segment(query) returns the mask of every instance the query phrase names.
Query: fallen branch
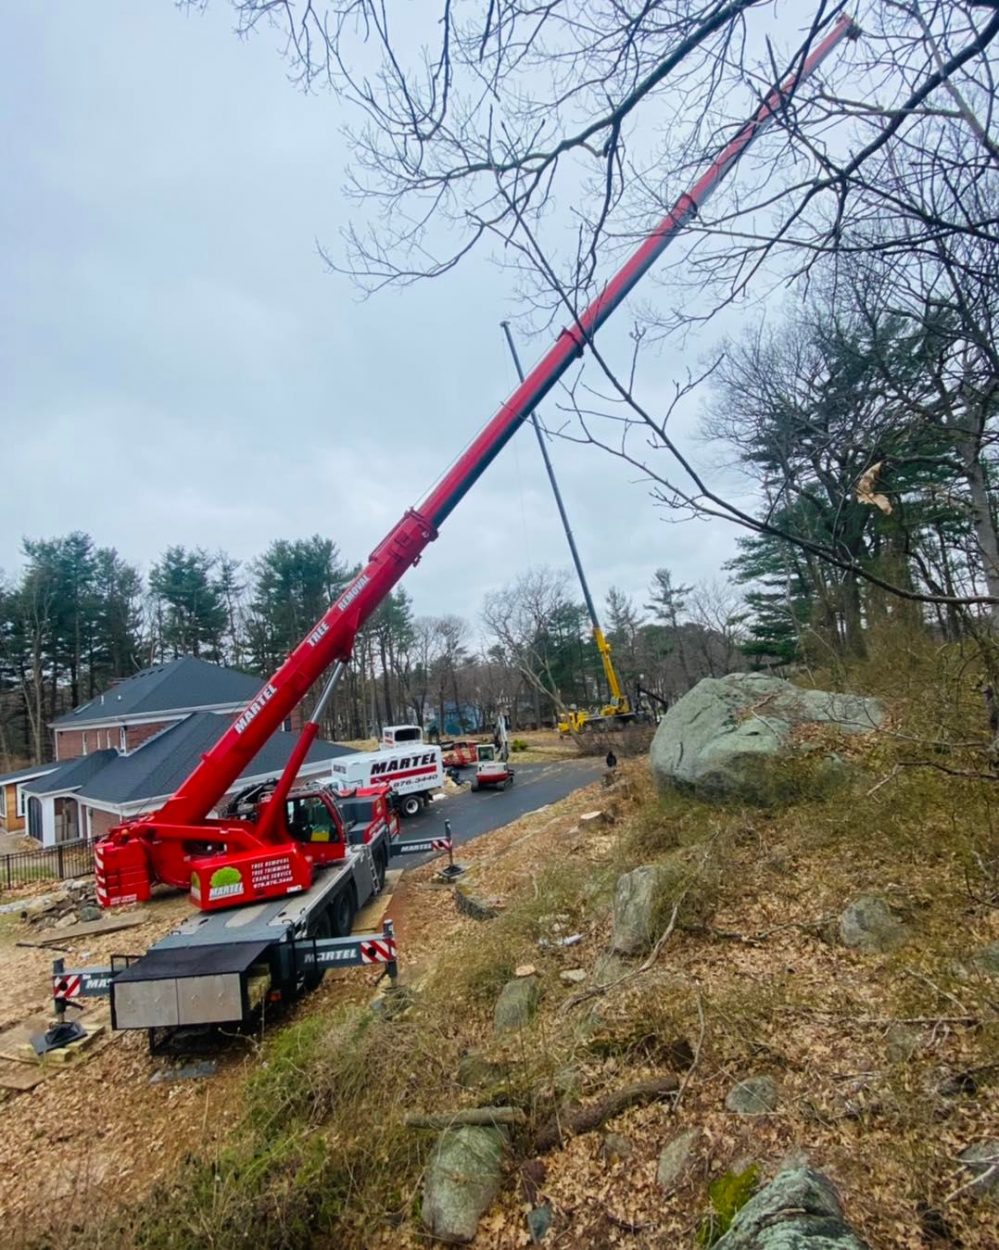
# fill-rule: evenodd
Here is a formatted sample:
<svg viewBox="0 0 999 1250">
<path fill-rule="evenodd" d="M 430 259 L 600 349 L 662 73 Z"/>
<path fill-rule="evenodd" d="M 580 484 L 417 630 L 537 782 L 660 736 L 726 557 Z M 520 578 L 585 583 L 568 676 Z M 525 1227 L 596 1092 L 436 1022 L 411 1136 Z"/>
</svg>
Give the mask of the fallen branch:
<svg viewBox="0 0 999 1250">
<path fill-rule="evenodd" d="M 956 1197 L 967 1190 L 977 1186 L 984 1190 L 992 1179 L 999 1171 L 999 1155 L 995 1156 L 989 1156 L 977 1162 L 989 1165 L 983 1171 L 976 1173 L 967 1181 L 952 1191 L 943 1198 L 944 1203 L 950 1202 Z"/>
<path fill-rule="evenodd" d="M 698 991 L 696 1002 L 699 1020 L 699 1035 L 690 1065 L 685 1072 L 679 1086 L 674 1106 L 674 1110 L 678 1108 L 699 1061 L 706 1031 L 706 1025 L 701 995 Z"/>
<path fill-rule="evenodd" d="M 604 1212 L 606 1218 L 611 1225 L 625 1232 L 632 1234 L 637 1234 L 655 1227 L 654 1221 L 636 1222 L 630 1221 L 614 1214 L 609 1208 L 605 1207 Z"/>
<path fill-rule="evenodd" d="M 678 1089 L 678 1080 L 671 1075 L 642 1081 L 612 1093 L 590 1105 L 563 1110 L 544 1125 L 539 1132 L 535 1144 L 535 1153 L 544 1153 L 561 1146 L 567 1137 L 593 1131 L 631 1106 L 657 1101 L 675 1094 Z"/>
<path fill-rule="evenodd" d="M 404 1123 L 406 1127 L 437 1130 L 444 1130 L 456 1126 L 520 1125 L 526 1122 L 526 1114 L 519 1108 L 508 1106 L 490 1106 L 439 1113 L 423 1114 L 415 1113 L 405 1116 Z"/>
</svg>

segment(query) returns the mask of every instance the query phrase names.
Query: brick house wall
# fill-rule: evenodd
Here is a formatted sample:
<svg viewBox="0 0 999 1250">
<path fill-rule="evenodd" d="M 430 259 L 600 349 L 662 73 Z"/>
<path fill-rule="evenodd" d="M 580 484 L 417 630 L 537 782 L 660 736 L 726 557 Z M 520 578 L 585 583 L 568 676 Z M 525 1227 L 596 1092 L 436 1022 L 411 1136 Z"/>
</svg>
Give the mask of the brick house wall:
<svg viewBox="0 0 999 1250">
<path fill-rule="evenodd" d="M 74 758 L 99 750 L 109 748 L 121 751 L 120 726 L 116 724 L 85 729 L 60 729 L 55 732 L 55 758 L 60 761 Z M 174 719 L 125 726 L 125 736 L 126 751 L 131 752 L 174 722 Z"/>
</svg>

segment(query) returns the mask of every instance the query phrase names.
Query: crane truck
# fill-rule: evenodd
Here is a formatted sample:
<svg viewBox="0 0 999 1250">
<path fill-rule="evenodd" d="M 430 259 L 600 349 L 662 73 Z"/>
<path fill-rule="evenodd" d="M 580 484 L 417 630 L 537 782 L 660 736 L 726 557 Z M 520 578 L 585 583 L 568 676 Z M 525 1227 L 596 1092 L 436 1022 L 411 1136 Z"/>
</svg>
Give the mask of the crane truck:
<svg viewBox="0 0 999 1250">
<path fill-rule="evenodd" d="M 360 963 L 370 958 L 394 963 L 395 950 L 387 935 L 359 938 L 331 936 L 375 890 L 391 836 L 386 822 L 370 822 L 359 831 L 344 823 L 328 790 L 295 789 L 298 770 L 319 730 L 320 718 L 348 663 L 357 633 L 409 568 L 415 566 L 450 515 L 527 418 L 586 349 L 597 332 L 757 138 L 786 106 L 796 88 L 854 28 L 850 19 L 842 14 L 783 83 L 776 84 L 688 191 L 684 192 L 587 308 L 579 313 L 417 507 L 408 510 L 372 553 L 367 563 L 160 809 L 112 828 L 95 848 L 98 898 L 104 908 L 148 898 L 155 882 L 186 890 L 199 913 L 139 959 L 106 974 L 115 1026 L 134 1028 L 243 1019 L 255 984 L 278 989 L 314 980 L 325 959 Z M 239 775 L 317 681 L 328 671 L 329 677 L 278 781 L 234 813 L 213 815 Z M 304 834 L 295 819 L 299 810 L 319 804 L 329 819 L 325 841 Z M 91 970 L 59 975 L 82 982 Z"/>
</svg>

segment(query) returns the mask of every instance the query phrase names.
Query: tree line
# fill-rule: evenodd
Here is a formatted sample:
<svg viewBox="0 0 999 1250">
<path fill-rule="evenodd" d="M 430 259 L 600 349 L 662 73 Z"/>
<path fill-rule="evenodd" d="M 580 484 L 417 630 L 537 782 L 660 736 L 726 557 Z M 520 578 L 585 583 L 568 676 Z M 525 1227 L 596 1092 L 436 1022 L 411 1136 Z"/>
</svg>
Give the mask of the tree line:
<svg viewBox="0 0 999 1250">
<path fill-rule="evenodd" d="M 0 754 L 5 768 L 51 758 L 51 721 L 142 668 L 188 654 L 264 677 L 274 671 L 355 574 L 329 538 L 275 540 L 260 557 L 242 564 L 224 552 L 170 545 L 151 566 L 147 577 L 112 548 L 98 546 L 87 533 L 75 532 L 59 538 L 24 541 L 25 564 L 18 578 L 0 583 Z M 327 716 L 324 732 L 343 741 L 371 737 L 382 724 L 414 720 L 445 735 L 490 726 L 503 710 L 514 728 L 550 724 L 566 706 L 597 706 L 608 695 L 586 612 L 565 570 L 528 569 L 510 585 L 488 595 L 475 625 L 460 616 L 418 617 L 404 588 L 393 592 L 358 636 L 351 666 Z M 728 588 L 677 586 L 664 568 L 640 603 L 616 588 L 608 595 L 604 622 L 621 680 L 634 698 L 641 686 L 652 703 L 670 703 L 704 675 L 719 674 L 743 664 L 739 644 L 744 626 L 737 599 Z"/>
</svg>

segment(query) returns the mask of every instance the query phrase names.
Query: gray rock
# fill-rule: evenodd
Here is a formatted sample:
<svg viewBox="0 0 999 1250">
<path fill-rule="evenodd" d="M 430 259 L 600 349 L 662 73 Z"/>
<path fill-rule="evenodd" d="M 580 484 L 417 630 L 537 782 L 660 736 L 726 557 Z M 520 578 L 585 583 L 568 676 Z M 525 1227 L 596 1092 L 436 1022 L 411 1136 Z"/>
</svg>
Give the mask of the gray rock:
<svg viewBox="0 0 999 1250">
<path fill-rule="evenodd" d="M 536 1011 L 540 995 L 540 986 L 537 977 L 532 975 L 511 980 L 504 987 L 496 1003 L 494 1014 L 494 1025 L 497 1033 L 521 1029 L 532 1019 Z"/>
<path fill-rule="evenodd" d="M 532 1244 L 541 1244 L 550 1229 L 552 1222 L 552 1210 L 549 1205 L 545 1204 L 531 1210 L 527 1215 L 527 1222 Z"/>
<path fill-rule="evenodd" d="M 834 1187 L 823 1175 L 807 1168 L 782 1172 L 767 1186 L 752 1198 L 736 1215 L 729 1229 L 715 1244 L 714 1250 L 852 1250 L 870 1250 L 844 1221 L 840 1203 Z"/>
<path fill-rule="evenodd" d="M 562 982 L 571 985 L 577 985 L 586 980 L 587 974 L 585 970 L 581 968 L 562 970 L 559 975 Z"/>
<path fill-rule="evenodd" d="M 979 949 L 972 957 L 971 962 L 975 970 L 991 977 L 999 977 L 999 941 L 994 941 Z"/>
<path fill-rule="evenodd" d="M 500 1129 L 488 1127 L 463 1127 L 444 1131 L 438 1140 L 425 1174 L 422 1204 L 422 1220 L 430 1235 L 448 1244 L 468 1244 L 475 1236 L 479 1219 L 498 1193 L 501 1183 L 505 1136 Z"/>
<path fill-rule="evenodd" d="M 687 1174 L 693 1162 L 694 1148 L 700 1136 L 700 1129 L 692 1128 L 679 1135 L 663 1149 L 660 1155 L 657 1170 L 657 1182 L 667 1193 L 672 1192 Z"/>
<path fill-rule="evenodd" d="M 908 930 L 884 900 L 876 896 L 864 895 L 851 902 L 841 915 L 839 923 L 839 936 L 845 946 L 870 953 L 881 953 L 896 949 L 908 939 Z"/>
<path fill-rule="evenodd" d="M 969 1188 L 973 1192 L 980 1195 L 999 1196 L 999 1139 L 993 1139 L 973 1145 L 960 1153 L 959 1159 L 977 1179 Z"/>
<path fill-rule="evenodd" d="M 499 914 L 497 908 L 491 903 L 476 896 L 461 886 L 455 886 L 453 892 L 457 910 L 462 914 L 479 921 L 484 921 L 494 918 Z"/>
<path fill-rule="evenodd" d="M 613 911 L 613 931 L 611 951 L 617 954 L 633 954 L 645 951 L 653 940 L 653 928 L 659 891 L 659 872 L 655 866 L 642 866 L 620 876 L 617 881 Z"/>
<path fill-rule="evenodd" d="M 104 914 L 100 908 L 93 904 L 87 903 L 83 903 L 78 906 L 76 915 L 79 922 L 84 923 L 99 921 L 102 919 Z"/>
<path fill-rule="evenodd" d="M 877 700 L 852 695 L 802 689 L 766 674 L 737 673 L 718 679 L 706 678 L 679 700 L 660 722 L 649 753 L 654 778 L 661 793 L 676 788 L 692 790 L 706 798 L 768 803 L 794 794 L 796 782 L 782 766 L 794 751 L 791 735 L 798 726 L 827 723 L 848 734 L 870 732 L 879 726 L 885 713 Z M 826 754 L 816 773 L 834 780 L 848 768 L 840 758 Z"/>
<path fill-rule="evenodd" d="M 633 1152 L 633 1144 L 628 1138 L 620 1134 L 609 1132 L 604 1135 L 599 1151 L 600 1158 L 607 1163 L 613 1163 L 630 1158 Z"/>
<path fill-rule="evenodd" d="M 775 1111 L 779 1101 L 777 1087 L 772 1078 L 766 1075 L 746 1078 L 731 1089 L 725 1100 L 725 1106 L 727 1110 L 744 1115 L 760 1115 Z"/>
</svg>

